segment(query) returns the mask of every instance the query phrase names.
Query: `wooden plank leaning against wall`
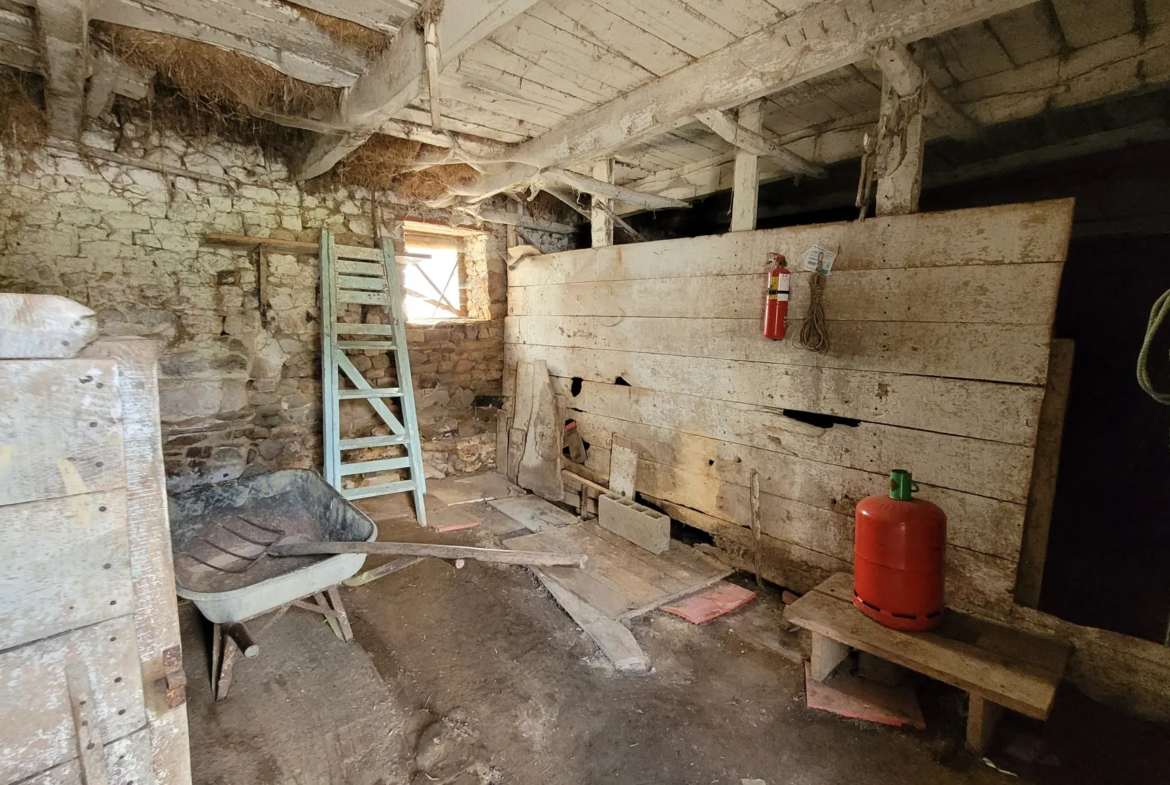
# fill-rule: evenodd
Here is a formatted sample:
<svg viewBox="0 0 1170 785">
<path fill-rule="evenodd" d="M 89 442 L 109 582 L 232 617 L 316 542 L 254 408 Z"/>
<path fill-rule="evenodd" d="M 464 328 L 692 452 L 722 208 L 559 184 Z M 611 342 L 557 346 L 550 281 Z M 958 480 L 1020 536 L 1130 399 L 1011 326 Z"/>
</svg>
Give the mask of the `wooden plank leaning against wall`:
<svg viewBox="0 0 1170 785">
<path fill-rule="evenodd" d="M 854 504 L 868 494 L 883 492 L 890 467 L 912 469 L 928 497 L 949 513 L 948 598 L 953 605 L 1002 615 L 1011 609 L 1058 286 L 1071 226 L 1071 200 L 926 214 L 575 251 L 545 256 L 510 273 L 504 392 L 510 397 L 518 363 L 545 361 L 560 401 L 591 446 L 585 466 L 604 477 L 611 435 L 616 431 L 641 446 L 637 491 L 661 501 L 672 516 L 714 534 L 717 545 L 745 566 L 753 563 L 748 490 L 752 468 L 760 473 L 765 578 L 804 591 L 834 572 L 851 568 Z M 795 274 L 787 341 L 769 342 L 760 333 L 763 269 L 768 250 L 797 259 L 814 243 L 841 250 L 825 293 L 832 348 L 825 356 L 803 351 L 794 341 L 807 305 L 807 274 Z M 786 409 L 848 419 L 825 429 L 785 414 Z"/>
</svg>

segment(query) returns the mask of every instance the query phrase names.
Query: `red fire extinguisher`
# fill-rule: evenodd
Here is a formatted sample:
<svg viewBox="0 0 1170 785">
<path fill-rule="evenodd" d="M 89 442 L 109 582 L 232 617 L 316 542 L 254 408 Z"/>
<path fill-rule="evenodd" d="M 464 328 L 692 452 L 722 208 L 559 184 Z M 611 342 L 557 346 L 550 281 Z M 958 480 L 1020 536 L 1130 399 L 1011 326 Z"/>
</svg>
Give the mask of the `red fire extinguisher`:
<svg viewBox="0 0 1170 785">
<path fill-rule="evenodd" d="M 774 340 L 783 340 L 786 334 L 786 318 L 789 302 L 790 276 L 785 257 L 778 253 L 769 253 L 769 262 L 776 262 L 768 275 L 767 295 L 763 333 L 766 338 Z"/>
<path fill-rule="evenodd" d="M 893 629 L 909 631 L 922 631 L 935 628 L 941 623 L 944 606 L 944 568 L 946 537 L 946 515 L 938 506 L 928 501 L 912 498 L 912 492 L 919 490 L 908 471 L 895 469 L 890 473 L 891 489 L 889 493 L 867 497 L 857 504 L 855 516 L 854 604 L 862 613 Z"/>
</svg>

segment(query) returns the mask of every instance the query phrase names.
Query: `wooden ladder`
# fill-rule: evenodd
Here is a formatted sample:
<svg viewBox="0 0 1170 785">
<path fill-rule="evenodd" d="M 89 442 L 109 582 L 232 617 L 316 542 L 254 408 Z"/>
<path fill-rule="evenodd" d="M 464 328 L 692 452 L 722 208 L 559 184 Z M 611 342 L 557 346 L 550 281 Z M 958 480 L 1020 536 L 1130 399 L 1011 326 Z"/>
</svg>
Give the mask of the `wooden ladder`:
<svg viewBox="0 0 1170 785">
<path fill-rule="evenodd" d="M 425 526 L 425 479 L 406 339 L 401 288 L 393 243 L 382 239 L 379 249 L 337 245 L 330 231 L 322 229 L 320 242 L 323 343 L 322 359 L 325 479 L 349 500 L 413 491 L 418 524 Z M 365 400 L 388 428 L 391 434 L 351 438 L 340 437 L 340 403 L 344 400 Z M 397 387 L 374 388 L 353 362 L 348 353 L 375 350 L 387 353 L 396 372 Z M 339 322 L 341 306 L 348 304 L 382 306 L 389 321 L 385 324 Z M 409 478 L 376 485 L 346 489 L 341 484 L 346 476 L 406 469 Z M 346 451 L 399 445 L 405 452 L 404 456 L 346 463 L 342 458 Z M 394 399 L 399 401 L 400 417 L 387 404 Z"/>
</svg>

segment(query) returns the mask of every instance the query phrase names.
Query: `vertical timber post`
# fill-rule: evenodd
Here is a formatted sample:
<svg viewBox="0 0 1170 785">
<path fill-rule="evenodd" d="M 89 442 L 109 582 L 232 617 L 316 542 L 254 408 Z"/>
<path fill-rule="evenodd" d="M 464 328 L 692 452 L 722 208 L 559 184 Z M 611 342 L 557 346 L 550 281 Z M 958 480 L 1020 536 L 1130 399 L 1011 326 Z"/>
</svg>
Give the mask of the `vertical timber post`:
<svg viewBox="0 0 1170 785">
<path fill-rule="evenodd" d="M 758 203 L 759 165 L 758 156 L 741 148 L 736 151 L 734 166 L 732 212 L 730 231 L 750 231 L 756 228 Z M 742 105 L 739 110 L 738 124 L 743 127 L 758 134 L 762 129 L 762 99 Z"/>
<path fill-rule="evenodd" d="M 926 78 L 921 69 L 911 63 L 914 68 L 895 81 L 884 70 L 876 157 L 877 186 L 875 211 L 878 216 L 911 214 L 918 212 L 921 189 L 924 146 L 924 112 L 926 89 Z M 897 46 L 895 41 L 885 43 L 886 48 Z M 880 57 L 883 47 L 879 47 L 877 51 Z"/>
<path fill-rule="evenodd" d="M 614 224 L 611 216 L 605 209 L 600 209 L 599 205 L 610 207 L 609 201 L 595 195 L 592 198 L 594 206 L 592 210 L 591 221 L 592 247 L 597 248 L 613 245 L 614 231 Z M 614 179 L 614 158 L 606 158 L 595 162 L 593 166 L 592 178 L 608 183 L 612 183 Z"/>
</svg>

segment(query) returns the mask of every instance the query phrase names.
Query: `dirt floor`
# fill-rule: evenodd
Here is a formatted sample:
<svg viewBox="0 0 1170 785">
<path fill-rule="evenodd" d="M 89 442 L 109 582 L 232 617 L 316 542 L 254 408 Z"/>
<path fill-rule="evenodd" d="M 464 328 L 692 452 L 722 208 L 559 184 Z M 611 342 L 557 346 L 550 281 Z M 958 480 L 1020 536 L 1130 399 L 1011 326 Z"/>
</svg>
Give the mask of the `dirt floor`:
<svg viewBox="0 0 1170 785">
<path fill-rule="evenodd" d="M 1007 719 L 990 760 L 1016 778 L 963 752 L 963 695 L 930 681 L 918 685 L 929 730 L 917 732 L 844 719 L 804 707 L 804 670 L 796 660 L 800 639 L 783 623 L 780 595 L 770 587 L 741 610 L 699 627 L 657 610 L 633 622 L 632 630 L 654 664 L 650 674 L 619 675 L 525 568 L 468 562 L 462 570 L 433 558 L 364 586 L 342 589 L 357 640 L 343 644 L 318 615 L 294 609 L 260 639 L 261 655 L 237 664 L 230 698 L 214 704 L 206 675 L 206 630 L 193 606 L 184 603 L 183 616 L 194 778 L 196 785 L 354 785 L 513 783 L 517 785 L 683 785 L 739 785 L 748 778 L 774 785 L 837 783 L 1157 783 L 1170 782 L 1170 728 L 1122 718 L 1066 688 L 1049 723 Z M 484 503 L 459 506 L 483 522 L 474 530 L 443 534 L 384 517 L 399 511 L 370 509 L 384 539 L 487 545 L 518 526 Z"/>
</svg>

